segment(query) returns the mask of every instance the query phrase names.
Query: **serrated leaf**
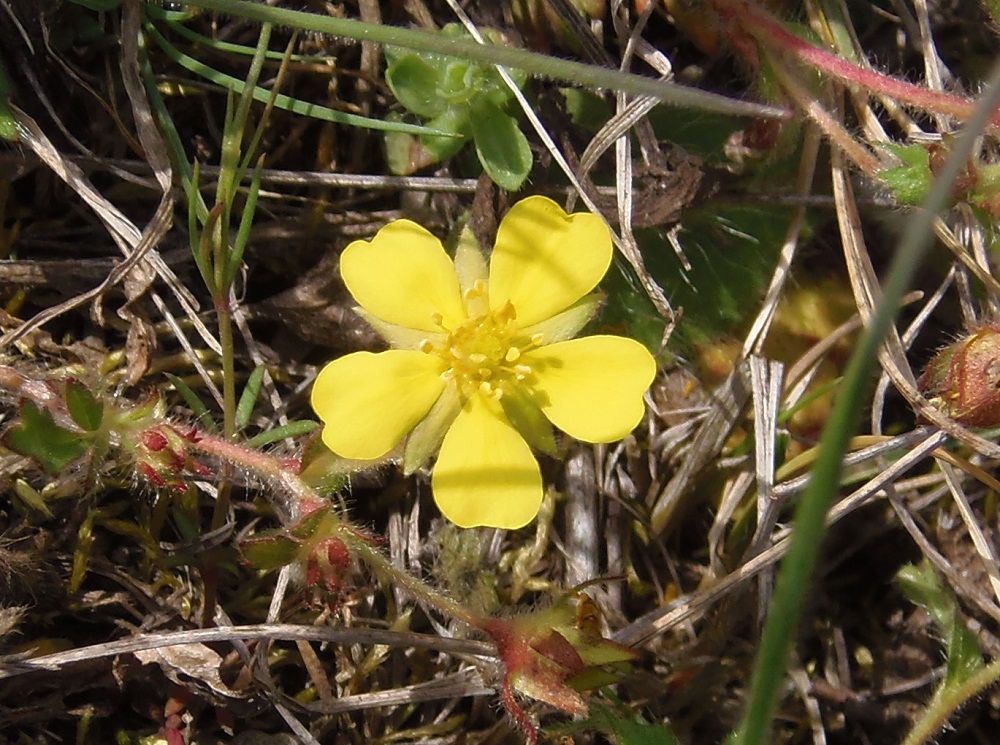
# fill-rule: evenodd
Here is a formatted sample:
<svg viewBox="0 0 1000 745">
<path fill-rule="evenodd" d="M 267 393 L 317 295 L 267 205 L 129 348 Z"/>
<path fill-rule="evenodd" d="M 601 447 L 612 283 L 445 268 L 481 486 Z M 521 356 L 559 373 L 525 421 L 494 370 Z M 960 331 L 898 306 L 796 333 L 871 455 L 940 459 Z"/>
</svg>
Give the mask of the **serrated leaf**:
<svg viewBox="0 0 1000 745">
<path fill-rule="evenodd" d="M 530 171 L 533 161 L 529 143 L 517 125 L 517 121 L 491 102 L 482 102 L 477 108 L 476 114 L 471 117 L 471 121 L 477 153 L 484 168 L 493 181 L 508 191 L 516 191 L 520 189 Z"/>
<path fill-rule="evenodd" d="M 77 381 L 71 380 L 66 383 L 66 405 L 71 417 L 76 424 L 88 432 L 93 432 L 99 429 L 103 420 L 104 407 L 103 402 L 96 399 L 84 385 Z"/>
<path fill-rule="evenodd" d="M 4 443 L 9 449 L 36 460 L 47 473 L 57 476 L 66 466 L 86 453 L 90 445 L 86 436 L 64 429 L 56 425 L 52 416 L 48 411 L 41 410 L 32 401 L 25 401 L 21 407 L 21 420 L 8 429 L 4 437 Z"/>
</svg>

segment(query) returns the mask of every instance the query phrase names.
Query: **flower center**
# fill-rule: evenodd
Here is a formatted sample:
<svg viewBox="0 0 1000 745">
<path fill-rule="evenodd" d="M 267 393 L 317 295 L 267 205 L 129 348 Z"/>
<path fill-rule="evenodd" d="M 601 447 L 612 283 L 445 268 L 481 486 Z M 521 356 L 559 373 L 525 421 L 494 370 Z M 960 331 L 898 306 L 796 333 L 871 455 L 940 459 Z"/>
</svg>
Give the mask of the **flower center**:
<svg viewBox="0 0 1000 745">
<path fill-rule="evenodd" d="M 519 361 L 524 352 L 541 344 L 541 335 L 528 337 L 519 332 L 515 308 L 508 302 L 495 312 L 488 309 L 486 284 L 480 279 L 466 294 L 466 306 L 472 316 L 452 329 L 444 328 L 440 315 L 433 320 L 448 334 L 445 341 L 439 345 L 425 339 L 420 346 L 422 352 L 439 355 L 448 366 L 442 377 L 456 384 L 461 394 L 466 397 L 476 392 L 498 400 L 513 386 L 525 380 L 532 372 L 531 367 Z"/>
</svg>

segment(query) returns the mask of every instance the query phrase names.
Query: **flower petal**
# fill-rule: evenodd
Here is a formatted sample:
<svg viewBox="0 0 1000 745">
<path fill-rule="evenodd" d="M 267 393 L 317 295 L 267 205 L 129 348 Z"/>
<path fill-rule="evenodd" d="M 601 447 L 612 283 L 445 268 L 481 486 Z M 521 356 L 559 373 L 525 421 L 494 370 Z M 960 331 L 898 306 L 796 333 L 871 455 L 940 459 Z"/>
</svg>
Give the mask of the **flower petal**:
<svg viewBox="0 0 1000 745">
<path fill-rule="evenodd" d="M 577 439 L 588 442 L 609 442 L 623 438 L 640 422 L 644 411 L 643 395 L 652 382 L 656 372 L 655 360 L 645 347 L 632 339 L 614 336 L 593 336 L 561 342 L 524 353 L 518 362 L 532 368 L 534 374 L 531 386 L 536 402 L 554 425 Z"/>
<path fill-rule="evenodd" d="M 538 323 L 565 309 L 593 290 L 608 269 L 612 256 L 612 245 L 609 230 L 601 217 L 588 213 L 566 214 L 558 204 L 545 197 L 535 196 L 519 201 L 501 221 L 490 265 L 490 306 L 496 311 L 510 301 L 516 310 L 518 324 L 522 327 Z"/>
<path fill-rule="evenodd" d="M 392 324 L 430 332 L 442 331 L 433 321 L 435 314 L 440 314 L 446 327 L 452 328 L 466 318 L 454 265 L 438 239 L 420 225 L 408 220 L 395 220 L 382 228 L 371 241 L 353 241 L 342 253 L 340 265 L 342 277 L 350 293 L 361 306 L 373 315 Z"/>
<path fill-rule="evenodd" d="M 343 457 L 355 459 L 375 459 L 385 455 L 427 414 L 444 389 L 445 384 L 440 376 L 444 365 L 438 357 L 410 350 L 390 350 L 381 353 L 357 352 L 334 360 L 322 369 L 312 389 L 311 402 L 313 408 L 324 423 L 322 438 L 327 447 Z"/>
<path fill-rule="evenodd" d="M 543 496 L 542 480 L 539 467 L 528 445 L 509 422 L 496 402 L 474 394 L 467 402 L 446 435 L 432 477 L 432 488 L 435 501 L 447 519 L 463 528 L 482 526 L 510 529 L 522 528 L 537 515 Z"/>
</svg>

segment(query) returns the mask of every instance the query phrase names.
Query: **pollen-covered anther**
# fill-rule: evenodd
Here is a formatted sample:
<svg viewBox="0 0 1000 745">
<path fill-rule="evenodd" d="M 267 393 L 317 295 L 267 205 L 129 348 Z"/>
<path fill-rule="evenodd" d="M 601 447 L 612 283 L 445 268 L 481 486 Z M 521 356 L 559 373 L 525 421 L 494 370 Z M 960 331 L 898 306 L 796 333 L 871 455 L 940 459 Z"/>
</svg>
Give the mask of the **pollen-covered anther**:
<svg viewBox="0 0 1000 745">
<path fill-rule="evenodd" d="M 519 359 L 521 354 L 520 349 L 514 346 L 509 348 L 504 356 L 504 360 L 509 363 L 514 363 Z"/>
<path fill-rule="evenodd" d="M 485 281 L 481 279 L 477 279 L 474 283 L 472 287 L 467 290 L 464 297 L 468 301 L 474 300 L 478 298 L 483 298 L 487 296 L 488 287 Z"/>
<path fill-rule="evenodd" d="M 427 354 L 431 354 L 434 350 L 434 346 L 432 342 L 428 339 L 424 339 L 419 342 L 418 348 L 421 352 Z"/>
<path fill-rule="evenodd" d="M 517 380 L 523 380 L 532 374 L 533 371 L 531 367 L 526 365 L 515 365 L 513 368 L 514 374 Z"/>
<path fill-rule="evenodd" d="M 442 314 L 438 312 L 431 313 L 431 321 L 433 325 L 443 329 L 443 323 L 444 319 Z"/>
</svg>

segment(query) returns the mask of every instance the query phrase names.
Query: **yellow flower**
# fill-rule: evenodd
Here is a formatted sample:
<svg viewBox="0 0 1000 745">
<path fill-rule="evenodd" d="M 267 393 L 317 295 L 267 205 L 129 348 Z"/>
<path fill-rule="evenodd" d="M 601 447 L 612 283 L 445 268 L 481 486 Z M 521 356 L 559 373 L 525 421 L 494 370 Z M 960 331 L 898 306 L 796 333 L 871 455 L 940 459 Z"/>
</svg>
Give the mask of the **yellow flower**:
<svg viewBox="0 0 1000 745">
<path fill-rule="evenodd" d="M 383 227 L 371 241 L 353 241 L 341 255 L 341 274 L 348 289 L 360 307 L 355 309 L 390 343 L 392 349 L 380 353 L 358 352 L 334 360 L 321 370 L 312 390 L 311 404 L 324 423 L 322 439 L 333 452 L 350 459 L 379 459 L 403 443 L 404 470 L 412 472 L 440 449 L 431 480 L 434 498 L 445 517 L 462 527 L 487 526 L 516 529 L 536 517 L 543 495 L 541 472 L 530 448 L 555 453 L 553 425 L 586 443 L 620 440 L 640 422 L 644 411 L 643 397 L 657 369 L 651 354 L 634 339 L 604 335 L 572 339 L 595 313 L 600 297 L 592 291 L 610 266 L 613 246 L 605 223 L 593 214 L 566 214 L 554 201 L 533 196 L 516 204 L 501 223 L 488 268 L 476 242 L 464 233 L 453 262 L 438 239 L 413 221 L 396 220 Z"/>
</svg>

